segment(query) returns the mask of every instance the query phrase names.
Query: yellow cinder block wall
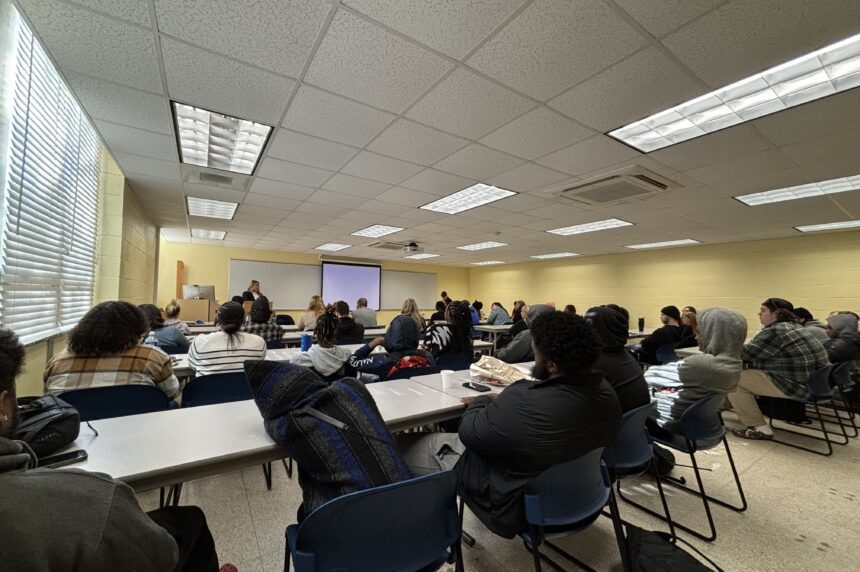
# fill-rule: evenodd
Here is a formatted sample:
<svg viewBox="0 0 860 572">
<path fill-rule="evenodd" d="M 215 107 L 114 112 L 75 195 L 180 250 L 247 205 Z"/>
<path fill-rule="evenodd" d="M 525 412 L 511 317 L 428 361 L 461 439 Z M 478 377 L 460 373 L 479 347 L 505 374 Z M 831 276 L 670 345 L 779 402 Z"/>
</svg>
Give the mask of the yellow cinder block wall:
<svg viewBox="0 0 860 572">
<path fill-rule="evenodd" d="M 807 308 L 821 321 L 833 310 L 860 310 L 860 232 L 854 231 L 755 241 L 577 258 L 469 269 L 470 298 L 482 300 L 486 309 L 494 301 L 500 301 L 509 311 L 514 300 L 523 299 L 528 303 L 554 302 L 560 310 L 567 304 L 574 304 L 580 314 L 594 305 L 614 303 L 624 306 L 630 311 L 633 326 L 637 317 L 645 317 L 647 328 L 659 326 L 660 307 L 672 304 L 681 307 L 691 305 L 699 309 L 715 306 L 733 307 L 747 318 L 751 334 L 760 327 L 757 315 L 761 302 L 769 297 L 780 297 Z"/>
<path fill-rule="evenodd" d="M 224 302 L 237 293 L 229 292 L 229 264 L 231 259 L 237 259 L 302 264 L 320 264 L 319 255 L 208 245 L 197 245 L 171 242 L 161 239 L 159 246 L 157 304 L 163 308 L 176 294 L 176 262 L 181 259 L 185 265 L 185 282 L 193 284 L 214 284 L 217 301 Z M 466 297 L 469 291 L 468 269 L 421 264 L 392 262 L 384 261 L 382 269 L 432 273 L 437 274 L 437 287 L 438 291 L 447 290 L 452 297 Z M 304 312 L 304 308 L 277 308 L 277 300 L 272 300 L 279 313 L 289 313 L 296 321 Z M 378 316 L 381 323 L 388 323 L 400 311 L 382 310 Z M 433 308 L 425 308 L 425 312 L 432 312 Z M 262 288 L 265 294 L 265 283 Z"/>
<path fill-rule="evenodd" d="M 159 242 L 158 228 L 146 212 L 137 197 L 126 184 L 124 191 L 122 218 L 122 235 L 121 262 L 119 272 L 119 288 L 118 299 L 135 304 L 154 303 L 156 287 L 156 271 Z"/>
</svg>

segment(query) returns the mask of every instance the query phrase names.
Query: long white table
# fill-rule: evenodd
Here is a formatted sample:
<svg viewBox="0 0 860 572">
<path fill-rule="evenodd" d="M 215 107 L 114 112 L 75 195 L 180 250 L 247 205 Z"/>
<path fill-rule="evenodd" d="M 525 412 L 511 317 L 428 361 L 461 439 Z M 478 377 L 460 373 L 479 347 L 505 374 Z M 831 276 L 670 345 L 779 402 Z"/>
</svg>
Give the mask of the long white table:
<svg viewBox="0 0 860 572">
<path fill-rule="evenodd" d="M 204 325 L 189 325 L 190 335 L 197 335 L 219 331 L 220 326 L 209 324 Z M 280 328 L 286 332 L 294 332 L 298 331 L 298 326 L 294 325 L 281 325 Z"/>
<path fill-rule="evenodd" d="M 455 386 L 451 388 L 444 388 L 442 385 L 441 374 L 432 374 L 413 377 L 412 380 L 432 389 L 439 391 L 457 399 L 465 397 L 477 396 L 487 393 L 477 391 L 463 387 L 462 384 L 465 382 L 473 381 L 468 370 L 459 370 L 455 372 Z M 530 374 L 534 361 L 530 362 L 511 364 L 525 374 Z M 487 383 L 478 382 L 490 388 L 493 393 L 500 393 L 508 386 L 501 386 L 491 385 Z"/>
<path fill-rule="evenodd" d="M 472 327 L 475 331 L 486 332 L 490 333 L 492 340 L 492 353 L 495 354 L 497 343 L 498 335 L 504 333 L 508 333 L 514 324 L 490 325 L 480 324 Z"/>
<path fill-rule="evenodd" d="M 252 400 L 174 410 L 90 422 L 100 434 L 97 438 L 85 424 L 78 439 L 66 450 L 87 449 L 88 459 L 71 467 L 108 474 L 127 483 L 137 491 L 143 491 L 284 458 L 287 453 L 266 434 L 257 405 Z M 389 429 L 393 432 L 458 417 L 465 407 L 458 399 L 411 380 L 395 380 L 366 385 Z"/>
</svg>

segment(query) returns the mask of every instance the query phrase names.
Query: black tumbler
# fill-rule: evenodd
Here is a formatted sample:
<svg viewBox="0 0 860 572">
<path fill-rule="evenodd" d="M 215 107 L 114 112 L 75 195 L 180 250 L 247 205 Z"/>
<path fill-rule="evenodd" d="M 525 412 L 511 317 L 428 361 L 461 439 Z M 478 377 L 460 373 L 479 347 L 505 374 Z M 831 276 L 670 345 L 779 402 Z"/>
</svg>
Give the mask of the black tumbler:
<svg viewBox="0 0 860 572">
<path fill-rule="evenodd" d="M 644 327 L 645 321 L 644 317 L 640 317 L 639 319 L 638 317 L 638 329 L 639 333 L 644 332 Z"/>
</svg>

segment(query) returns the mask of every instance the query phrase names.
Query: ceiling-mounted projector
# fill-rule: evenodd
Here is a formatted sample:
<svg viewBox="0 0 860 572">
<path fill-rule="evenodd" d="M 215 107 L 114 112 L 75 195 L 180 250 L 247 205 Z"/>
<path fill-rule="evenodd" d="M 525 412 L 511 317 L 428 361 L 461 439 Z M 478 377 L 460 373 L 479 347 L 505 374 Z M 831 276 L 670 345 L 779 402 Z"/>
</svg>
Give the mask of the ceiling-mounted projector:
<svg viewBox="0 0 860 572">
<path fill-rule="evenodd" d="M 404 253 L 416 253 L 424 251 L 417 243 L 411 242 L 406 244 L 401 248 Z"/>
</svg>

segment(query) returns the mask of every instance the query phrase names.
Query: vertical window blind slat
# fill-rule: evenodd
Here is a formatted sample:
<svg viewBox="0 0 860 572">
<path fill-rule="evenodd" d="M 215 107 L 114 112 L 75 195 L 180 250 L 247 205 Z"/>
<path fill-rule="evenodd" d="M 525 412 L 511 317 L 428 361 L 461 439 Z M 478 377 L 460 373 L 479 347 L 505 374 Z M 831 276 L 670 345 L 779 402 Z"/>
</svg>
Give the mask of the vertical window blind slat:
<svg viewBox="0 0 860 572">
<path fill-rule="evenodd" d="M 16 66 L 13 80 L 9 141 L 1 142 L 9 152 L 6 180 L 2 182 L 5 203 L 0 250 L 0 323 L 17 331 L 23 343 L 30 343 L 70 329 L 92 305 L 98 228 L 100 149 L 98 137 L 25 22 L 18 18 L 16 41 Z"/>
</svg>

